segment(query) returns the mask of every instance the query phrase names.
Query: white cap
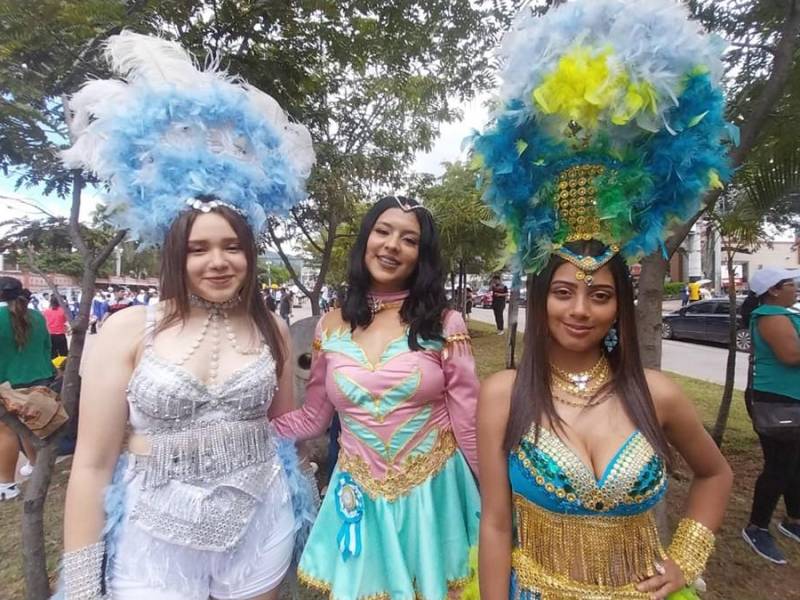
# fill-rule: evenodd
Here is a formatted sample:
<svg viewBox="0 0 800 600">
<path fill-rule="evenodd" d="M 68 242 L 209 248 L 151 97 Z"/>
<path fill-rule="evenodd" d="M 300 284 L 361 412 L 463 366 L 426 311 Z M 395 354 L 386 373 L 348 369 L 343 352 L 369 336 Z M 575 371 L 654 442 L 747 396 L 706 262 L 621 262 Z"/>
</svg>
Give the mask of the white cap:
<svg viewBox="0 0 800 600">
<path fill-rule="evenodd" d="M 793 270 L 775 267 L 765 267 L 755 272 L 750 278 L 749 283 L 750 290 L 758 296 L 762 295 L 770 289 L 782 281 L 789 279 L 794 279 L 800 277 L 800 270 Z"/>
</svg>

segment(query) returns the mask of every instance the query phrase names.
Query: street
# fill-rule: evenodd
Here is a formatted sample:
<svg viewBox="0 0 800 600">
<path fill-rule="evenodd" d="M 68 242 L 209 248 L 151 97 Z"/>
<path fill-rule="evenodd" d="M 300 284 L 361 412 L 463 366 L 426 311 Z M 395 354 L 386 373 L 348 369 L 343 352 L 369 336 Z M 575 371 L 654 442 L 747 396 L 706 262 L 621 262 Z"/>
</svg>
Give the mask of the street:
<svg viewBox="0 0 800 600">
<path fill-rule="evenodd" d="M 662 369 L 689 377 L 724 385 L 727 356 L 727 348 L 716 345 L 669 340 L 663 340 Z M 748 355 L 738 351 L 736 363 L 735 389 L 742 390 L 746 387 Z M 472 318 L 484 323 L 494 324 L 494 316 L 490 309 L 473 308 Z M 295 308 L 292 320 L 298 320 L 311 315 L 309 302 L 304 302 L 302 308 Z M 678 308 L 681 303 L 674 301 L 666 301 L 663 306 L 663 312 L 669 312 Z M 519 332 L 525 332 L 525 309 L 521 308 L 519 314 Z"/>
</svg>

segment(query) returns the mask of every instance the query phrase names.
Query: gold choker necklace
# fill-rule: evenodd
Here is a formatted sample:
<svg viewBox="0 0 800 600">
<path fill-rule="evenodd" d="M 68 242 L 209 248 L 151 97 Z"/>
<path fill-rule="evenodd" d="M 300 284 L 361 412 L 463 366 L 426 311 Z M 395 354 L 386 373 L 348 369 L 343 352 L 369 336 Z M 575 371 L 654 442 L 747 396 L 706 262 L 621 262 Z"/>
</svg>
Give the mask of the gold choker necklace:
<svg viewBox="0 0 800 600">
<path fill-rule="evenodd" d="M 371 297 L 368 297 L 368 305 L 370 312 L 373 318 L 378 313 L 384 310 L 394 309 L 402 307 L 403 304 L 406 298 L 394 301 L 384 302 L 383 300 Z"/>
<path fill-rule="evenodd" d="M 553 383 L 557 388 L 574 396 L 591 400 L 604 385 L 609 381 L 610 375 L 610 369 L 606 357 L 602 354 L 597 363 L 590 370 L 574 373 L 566 371 L 551 363 L 551 369 L 553 376 Z"/>
</svg>

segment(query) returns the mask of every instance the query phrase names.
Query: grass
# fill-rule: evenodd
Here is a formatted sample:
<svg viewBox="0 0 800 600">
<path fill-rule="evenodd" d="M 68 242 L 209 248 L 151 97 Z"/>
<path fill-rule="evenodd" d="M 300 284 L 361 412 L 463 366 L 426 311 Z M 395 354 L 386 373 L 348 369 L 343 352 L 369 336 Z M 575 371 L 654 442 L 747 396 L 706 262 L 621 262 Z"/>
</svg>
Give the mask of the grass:
<svg viewBox="0 0 800 600">
<path fill-rule="evenodd" d="M 761 468 L 761 452 L 746 413 L 741 392 L 735 392 L 723 450 L 736 475 L 733 493 L 718 540 L 716 552 L 710 560 L 706 576 L 709 591 L 703 595 L 704 600 L 800 600 L 800 546 L 777 534 L 778 542 L 787 554 L 791 565 L 782 567 L 772 565 L 752 553 L 740 538 L 740 529 L 747 521 L 754 481 Z M 21 600 L 24 596 L 19 520 L 23 503 L 16 501 L 0 504 L 0 600 Z M 66 461 L 56 466 L 53 482 L 46 506 L 45 523 L 47 538 L 48 565 L 54 573 L 61 547 L 61 524 L 64 496 L 70 461 Z M 473 321 L 470 325 L 478 373 L 481 378 L 504 368 L 507 337 L 496 335 L 494 327 Z M 714 421 L 722 390 L 722 386 L 674 374 L 670 374 L 693 402 L 705 424 L 710 427 Z M 689 484 L 689 474 L 685 466 L 679 464 L 672 479 L 667 501 L 668 519 L 672 527 L 683 512 Z M 299 596 L 305 600 L 316 600 L 322 597 L 304 590 Z M 776 512 L 776 519 L 783 515 L 781 505 Z M 518 339 L 518 348 L 522 347 L 522 335 Z M 289 598 L 288 589 L 281 596 Z"/>
</svg>

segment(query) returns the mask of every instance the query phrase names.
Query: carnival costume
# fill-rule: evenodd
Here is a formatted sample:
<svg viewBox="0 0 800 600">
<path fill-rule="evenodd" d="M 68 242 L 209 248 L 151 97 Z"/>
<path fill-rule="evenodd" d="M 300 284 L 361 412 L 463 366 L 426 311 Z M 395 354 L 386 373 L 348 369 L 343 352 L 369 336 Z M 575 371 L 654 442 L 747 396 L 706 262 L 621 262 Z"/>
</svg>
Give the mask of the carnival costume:
<svg viewBox="0 0 800 600">
<path fill-rule="evenodd" d="M 730 176 L 724 141 L 736 141 L 736 130 L 725 122 L 721 79 L 721 41 L 704 33 L 682 6 L 669 0 L 570 0 L 537 19 L 529 10 L 517 17 L 503 43 L 504 72 L 498 107 L 486 131 L 471 138 L 474 164 L 483 171 L 484 199 L 507 229 L 515 251 L 516 272 L 540 273 L 554 254 L 577 267 L 576 277 L 589 286 L 594 273 L 619 253 L 631 263 L 652 252 L 662 250 L 669 225 L 686 220 L 698 211 L 703 194 Z M 650 596 L 634 589 L 639 578 L 655 575 L 656 562 L 670 556 L 691 584 L 701 572 L 713 545 L 713 534 L 699 522 L 684 518 L 666 552 L 660 545 L 651 511 L 667 487 L 664 462 L 639 430 L 630 436 L 598 479 L 554 432 L 534 426 L 509 455 L 509 476 L 513 494 L 515 537 L 512 558 L 512 597 L 529 600 L 644 599 Z M 600 241 L 604 250 L 595 256 L 573 251 L 588 240 Z M 606 346 L 612 353 L 619 340 L 606 338 Z M 688 588 L 670 597 L 692 596 L 694 592 Z"/>
<path fill-rule="evenodd" d="M 122 453 L 106 496 L 106 523 L 99 543 L 65 554 L 62 593 L 68 600 L 139 596 L 144 588 L 152 598 L 248 598 L 275 587 L 288 569 L 295 540 L 301 541 L 301 528 L 309 526 L 314 516 L 315 485 L 300 470 L 292 441 L 276 437 L 266 416 L 278 383 L 274 358 L 265 342 L 253 351 L 240 349 L 226 313 L 239 299 L 217 305 L 192 296 L 190 304 L 207 310 L 207 321 L 183 359 L 173 362 L 160 357 L 153 347 L 156 328 L 156 306 L 147 307 L 144 351 L 126 390 L 131 431 L 150 440 L 149 454 Z M 301 198 L 313 157 L 308 131 L 292 123 L 272 98 L 211 68 L 201 72 L 180 45 L 163 40 L 125 32 L 108 40 L 106 52 L 113 70 L 125 78 L 89 82 L 71 99 L 73 146 L 62 156 L 67 167 L 85 169 L 108 183 L 109 218 L 145 245 L 159 243 L 173 220 L 184 210 L 209 211 L 222 204 L 240 213 L 257 233 L 267 214 L 280 214 Z M 182 366 L 209 332 L 214 344 L 209 382 L 203 382 Z M 216 379 L 221 335 L 241 356 L 254 355 L 222 382 Z"/>
<path fill-rule="evenodd" d="M 406 333 L 388 344 L 377 363 L 372 364 L 353 337 L 348 323 L 327 327 L 328 316 L 317 327 L 313 362 L 304 407 L 275 419 L 275 428 L 283 435 L 305 440 L 323 434 L 337 410 L 342 423 L 340 458 L 299 564 L 299 580 L 337 600 L 383 599 L 388 600 L 443 600 L 451 589 L 462 586 L 469 574 L 469 548 L 477 543 L 479 500 L 476 484 L 469 465 L 476 466 L 476 436 L 475 425 L 478 385 L 468 332 L 459 313 L 450 310 L 443 319 L 443 340 L 419 340 L 423 351 L 410 350 Z M 371 302 L 378 306 L 402 303 L 408 292 L 372 295 Z"/>
</svg>

